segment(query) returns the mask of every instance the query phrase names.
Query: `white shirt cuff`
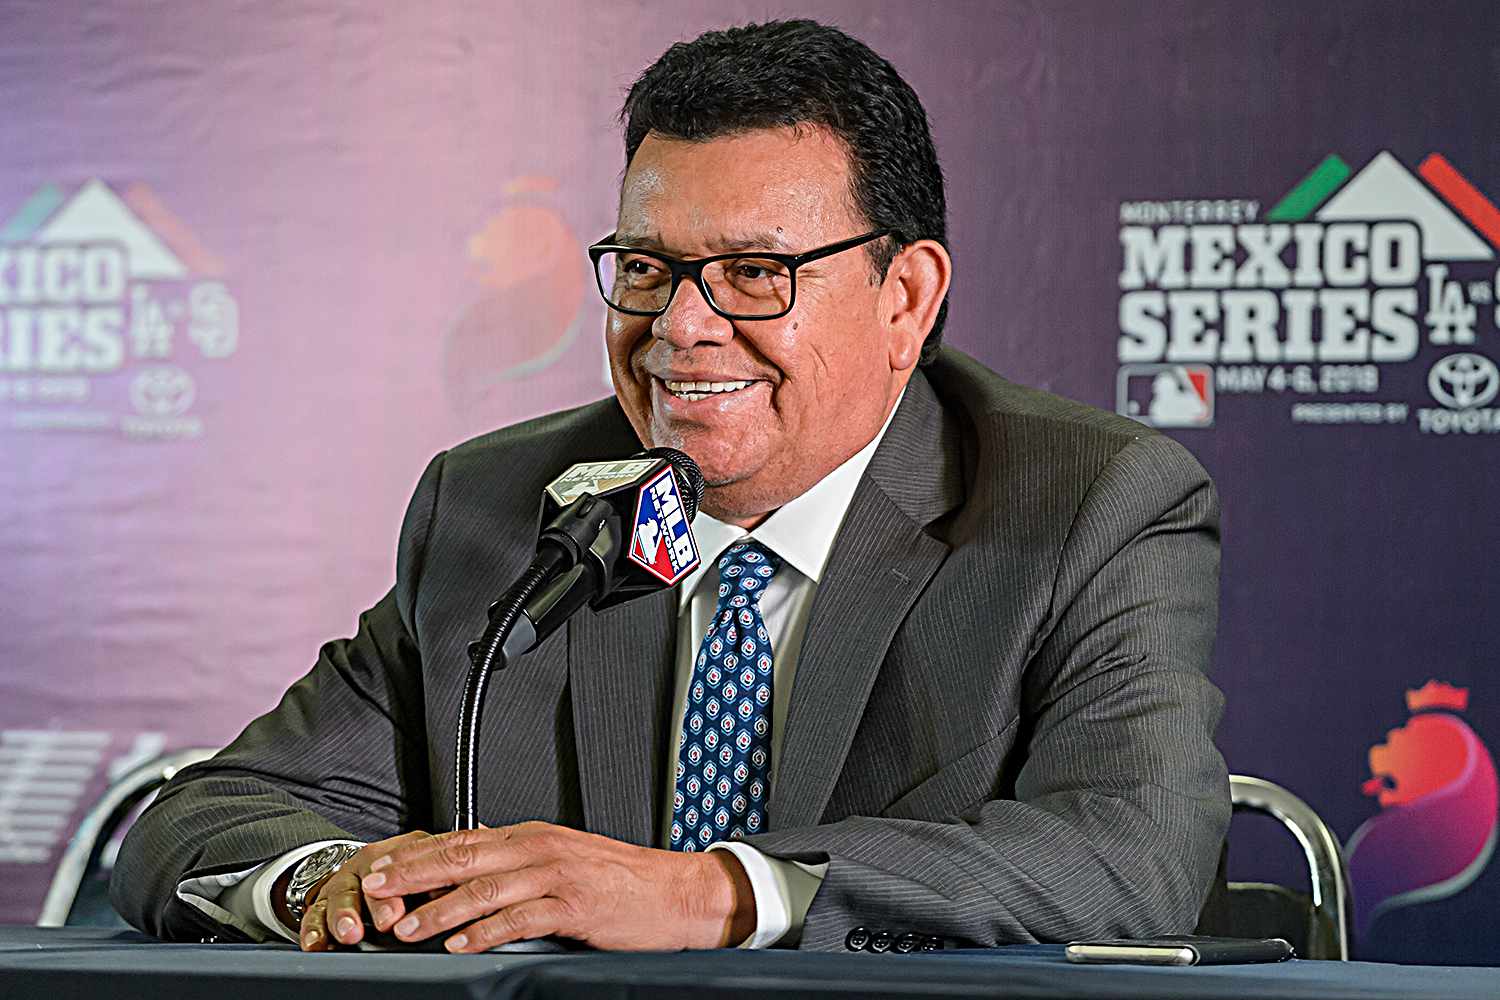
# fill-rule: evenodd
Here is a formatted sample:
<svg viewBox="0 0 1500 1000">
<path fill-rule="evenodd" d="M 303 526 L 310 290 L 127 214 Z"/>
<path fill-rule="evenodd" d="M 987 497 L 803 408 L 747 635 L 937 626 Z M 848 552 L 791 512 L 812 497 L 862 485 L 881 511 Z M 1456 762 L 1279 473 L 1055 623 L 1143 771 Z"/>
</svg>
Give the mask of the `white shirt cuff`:
<svg viewBox="0 0 1500 1000">
<path fill-rule="evenodd" d="M 811 865 L 769 857 L 748 844 L 736 841 L 720 841 L 709 846 L 707 850 L 723 849 L 732 852 L 743 867 L 750 882 L 756 906 L 756 929 L 738 948 L 761 949 L 796 940 L 800 935 L 806 914 L 827 871 L 828 864 Z"/>
<path fill-rule="evenodd" d="M 296 943 L 297 938 L 276 916 L 270 897 L 271 886 L 286 870 L 317 850 L 331 845 L 348 843 L 363 846 L 359 841 L 327 840 L 297 847 L 270 861 L 243 871 L 204 876 L 185 880 L 177 886 L 177 898 L 199 910 L 217 922 L 232 927 L 259 942 L 277 936 Z"/>
</svg>

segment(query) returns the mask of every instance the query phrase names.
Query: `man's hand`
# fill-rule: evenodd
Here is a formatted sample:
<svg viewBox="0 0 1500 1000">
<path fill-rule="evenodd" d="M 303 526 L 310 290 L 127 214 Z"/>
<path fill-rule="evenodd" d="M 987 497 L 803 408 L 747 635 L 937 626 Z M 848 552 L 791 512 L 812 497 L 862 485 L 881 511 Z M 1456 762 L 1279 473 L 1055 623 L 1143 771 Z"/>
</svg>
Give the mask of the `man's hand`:
<svg viewBox="0 0 1500 1000">
<path fill-rule="evenodd" d="M 390 840 L 367 848 L 334 878 L 353 873 L 355 861 L 371 860 L 360 884 L 376 928 L 405 941 L 419 941 L 470 924 L 443 942 L 449 952 L 477 952 L 511 941 L 553 935 L 581 941 L 601 949 L 662 950 L 721 947 L 738 943 L 755 930 L 755 906 L 749 879 L 731 852 L 681 853 L 639 847 L 540 821 L 513 826 Z M 452 889 L 406 914 L 402 897 Z"/>
<path fill-rule="evenodd" d="M 298 928 L 300 945 L 303 951 L 324 951 L 353 946 L 363 939 L 365 914 L 367 907 L 372 919 L 384 918 L 387 926 L 399 920 L 405 911 L 404 900 L 399 897 L 383 899 L 378 904 L 364 898 L 359 881 L 370 872 L 372 862 L 403 848 L 409 848 L 434 838 L 425 832 L 416 831 L 367 845 L 342 865 L 317 888 Z M 284 883 L 291 876 L 289 871 L 272 890 L 273 903 L 281 919 L 291 927 L 290 916 L 284 909 Z"/>
</svg>

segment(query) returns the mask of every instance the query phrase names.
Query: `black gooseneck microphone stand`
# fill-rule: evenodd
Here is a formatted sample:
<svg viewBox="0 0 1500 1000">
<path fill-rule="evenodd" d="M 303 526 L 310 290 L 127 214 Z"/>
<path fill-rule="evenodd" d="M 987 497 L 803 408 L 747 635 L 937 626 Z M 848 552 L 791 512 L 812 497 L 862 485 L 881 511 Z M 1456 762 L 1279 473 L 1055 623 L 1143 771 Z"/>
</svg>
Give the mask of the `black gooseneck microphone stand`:
<svg viewBox="0 0 1500 1000">
<path fill-rule="evenodd" d="M 548 524 L 539 538 L 536 557 L 515 584 L 488 608 L 488 624 L 482 636 L 468 646 L 470 666 L 465 682 L 456 739 L 455 830 L 476 829 L 477 742 L 490 675 L 524 654 L 586 604 L 603 599 L 621 583 L 621 590 L 642 593 L 660 589 L 660 584 L 647 588 L 626 583 L 617 572 L 624 547 L 631 542 L 629 530 L 615 504 L 585 492 Z M 667 459 L 675 476 L 686 521 L 692 522 L 704 490 L 702 473 L 690 457 L 673 449 L 656 448 L 644 455 Z M 635 510 L 637 490 L 628 492 L 630 510 Z"/>
</svg>

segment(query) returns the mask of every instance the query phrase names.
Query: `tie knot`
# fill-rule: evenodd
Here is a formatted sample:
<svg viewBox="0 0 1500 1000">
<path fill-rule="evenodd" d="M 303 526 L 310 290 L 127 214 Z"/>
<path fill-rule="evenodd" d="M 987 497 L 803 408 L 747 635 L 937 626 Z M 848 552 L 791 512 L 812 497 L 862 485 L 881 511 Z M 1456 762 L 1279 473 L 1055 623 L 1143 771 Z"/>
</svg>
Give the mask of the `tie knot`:
<svg viewBox="0 0 1500 1000">
<path fill-rule="evenodd" d="M 718 594 L 720 607 L 742 607 L 753 602 L 758 603 L 760 597 L 771 581 L 780 564 L 780 559 L 752 538 L 734 544 L 721 555 L 718 561 L 720 576 Z"/>
</svg>

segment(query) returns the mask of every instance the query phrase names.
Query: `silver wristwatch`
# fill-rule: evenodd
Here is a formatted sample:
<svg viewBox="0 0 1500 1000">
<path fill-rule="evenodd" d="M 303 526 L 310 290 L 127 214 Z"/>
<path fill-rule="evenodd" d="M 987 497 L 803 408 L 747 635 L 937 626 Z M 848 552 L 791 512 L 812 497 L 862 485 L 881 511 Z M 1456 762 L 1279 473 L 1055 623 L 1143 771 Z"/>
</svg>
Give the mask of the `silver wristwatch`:
<svg viewBox="0 0 1500 1000">
<path fill-rule="evenodd" d="M 285 892 L 285 903 L 295 925 L 300 924 L 310 901 L 308 897 L 309 891 L 334 872 L 361 849 L 361 845 L 346 843 L 332 845 L 318 849 L 300 861 L 294 869 Z"/>
</svg>

